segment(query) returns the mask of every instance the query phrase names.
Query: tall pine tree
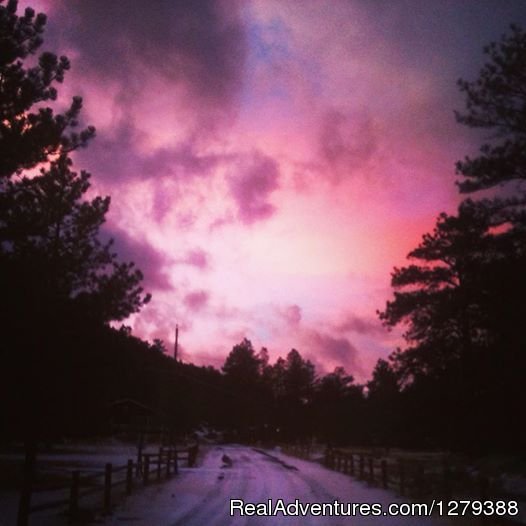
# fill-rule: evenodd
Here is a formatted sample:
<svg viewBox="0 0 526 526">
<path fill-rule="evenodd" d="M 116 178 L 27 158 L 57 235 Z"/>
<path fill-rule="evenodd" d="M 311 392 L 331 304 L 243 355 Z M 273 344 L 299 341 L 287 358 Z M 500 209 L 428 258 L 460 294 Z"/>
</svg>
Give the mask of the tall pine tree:
<svg viewBox="0 0 526 526">
<path fill-rule="evenodd" d="M 46 17 L 28 8 L 20 16 L 16 0 L 0 0 L 0 291 L 0 359 L 2 364 L 0 383 L 0 432 L 9 438 L 18 436 L 24 439 L 26 446 L 25 482 L 22 488 L 18 526 L 26 525 L 31 483 L 34 472 L 36 444 L 39 439 L 49 439 L 68 432 L 69 417 L 75 410 L 75 396 L 84 396 L 75 352 L 77 339 L 110 321 L 122 319 L 139 310 L 149 299 L 140 286 L 142 276 L 132 263 L 121 263 L 111 249 L 111 243 L 102 243 L 97 236 L 109 207 L 109 198 L 85 199 L 89 185 L 89 173 L 72 171 L 70 153 L 86 145 L 95 133 L 93 126 L 77 131 L 82 100 L 75 96 L 65 113 L 56 113 L 50 105 L 57 99 L 57 89 L 70 65 L 67 58 L 44 52 L 34 58 L 42 43 Z"/>
<path fill-rule="evenodd" d="M 379 316 L 389 327 L 405 322 L 407 347 L 393 354 L 393 362 L 399 374 L 407 381 L 430 385 L 444 393 L 443 401 L 450 400 L 449 422 L 458 426 L 454 433 L 467 444 L 478 433 L 478 442 L 490 448 L 505 443 L 519 443 L 523 436 L 516 428 L 513 416 L 525 402 L 520 375 L 526 364 L 522 326 L 526 288 L 526 191 L 524 184 L 526 169 L 526 33 L 512 25 L 511 35 L 503 37 L 500 43 L 492 43 L 484 50 L 490 59 L 474 82 L 459 80 L 460 89 L 466 94 L 466 114 L 457 113 L 457 121 L 471 127 L 492 131 L 492 140 L 481 147 L 479 156 L 457 162 L 457 172 L 464 177 L 459 183 L 461 193 L 474 193 L 484 190 L 484 198 L 464 200 L 455 215 L 440 214 L 433 233 L 425 235 L 421 244 L 408 255 L 416 263 L 394 270 L 391 281 L 396 294 Z M 492 408 L 496 416 L 490 423 L 483 415 Z"/>
</svg>

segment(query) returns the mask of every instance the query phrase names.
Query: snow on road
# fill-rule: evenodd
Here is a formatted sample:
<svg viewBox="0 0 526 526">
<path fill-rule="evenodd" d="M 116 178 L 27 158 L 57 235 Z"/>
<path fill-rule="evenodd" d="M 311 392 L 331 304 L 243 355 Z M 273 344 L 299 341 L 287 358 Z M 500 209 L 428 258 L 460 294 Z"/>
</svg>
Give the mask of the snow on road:
<svg viewBox="0 0 526 526">
<path fill-rule="evenodd" d="M 209 449 L 197 468 L 181 470 L 180 475 L 163 484 L 149 487 L 139 492 L 127 501 L 105 520 L 104 525 L 129 523 L 135 526 L 253 526 L 283 525 L 292 526 L 326 525 L 337 526 L 381 525 L 386 526 L 442 526 L 450 523 L 444 519 L 419 517 L 387 517 L 285 516 L 281 514 L 271 517 L 230 515 L 230 499 L 241 499 L 246 503 L 267 503 L 269 498 L 275 501 L 282 498 L 286 504 L 298 500 L 303 503 L 332 503 L 336 499 L 342 503 L 382 503 L 385 507 L 392 502 L 404 502 L 391 492 L 370 487 L 343 474 L 328 470 L 318 464 L 288 457 L 278 452 L 264 452 L 241 446 L 216 446 Z"/>
</svg>

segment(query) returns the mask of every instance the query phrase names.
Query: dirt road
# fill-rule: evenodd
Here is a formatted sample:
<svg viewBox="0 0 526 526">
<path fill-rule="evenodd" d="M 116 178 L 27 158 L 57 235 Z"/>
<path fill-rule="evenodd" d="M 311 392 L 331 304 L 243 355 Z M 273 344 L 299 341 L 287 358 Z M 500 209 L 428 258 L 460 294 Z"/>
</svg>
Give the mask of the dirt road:
<svg viewBox="0 0 526 526">
<path fill-rule="evenodd" d="M 216 446 L 209 449 L 197 468 L 182 470 L 179 476 L 164 484 L 147 488 L 130 499 L 111 516 L 103 524 L 132 524 L 136 526 L 253 526 L 281 525 L 294 526 L 327 525 L 335 526 L 364 525 L 401 526 L 421 525 L 438 526 L 454 523 L 445 520 L 422 517 L 356 516 L 284 516 L 279 509 L 276 516 L 241 516 L 239 507 L 233 510 L 235 515 L 231 517 L 231 499 L 247 503 L 268 505 L 270 498 L 275 506 L 280 498 L 286 506 L 298 499 L 300 503 L 332 503 L 336 500 L 345 505 L 349 503 L 381 503 L 385 510 L 390 502 L 404 502 L 391 492 L 370 487 L 342 474 L 327 470 L 318 464 L 291 458 L 274 451 L 262 451 L 240 446 Z"/>
</svg>

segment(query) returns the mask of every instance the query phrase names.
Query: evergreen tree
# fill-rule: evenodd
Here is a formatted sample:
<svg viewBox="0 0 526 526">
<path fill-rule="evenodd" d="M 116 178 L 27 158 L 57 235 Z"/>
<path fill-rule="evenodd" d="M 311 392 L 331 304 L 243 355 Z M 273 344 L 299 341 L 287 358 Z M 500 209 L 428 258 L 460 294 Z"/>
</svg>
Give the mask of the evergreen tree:
<svg viewBox="0 0 526 526">
<path fill-rule="evenodd" d="M 239 344 L 235 345 L 227 357 L 222 369 L 224 374 L 226 387 L 231 395 L 228 419 L 231 426 L 246 440 L 254 440 L 258 432 L 258 428 L 268 420 L 271 403 L 268 385 L 264 379 L 263 373 L 268 361 L 266 350 L 256 353 L 250 340 L 245 338 Z"/>
<path fill-rule="evenodd" d="M 490 59 L 475 82 L 459 81 L 460 89 L 466 93 L 467 113 L 457 115 L 458 121 L 471 127 L 488 129 L 493 132 L 492 142 L 482 145 L 479 157 L 465 159 L 457 164 L 457 170 L 465 179 L 458 184 L 462 193 L 486 190 L 484 199 L 466 199 L 459 207 L 457 215 L 440 214 L 433 233 L 425 235 L 421 244 L 408 255 L 417 262 L 404 268 L 395 268 L 391 279 L 395 291 L 394 300 L 388 302 L 380 317 L 389 327 L 405 323 L 407 347 L 393 354 L 393 363 L 414 402 L 428 399 L 428 406 L 441 404 L 448 413 L 448 420 L 457 426 L 454 433 L 462 447 L 472 447 L 469 440 L 476 435 L 482 447 L 495 447 L 499 444 L 518 444 L 524 435 L 515 427 L 513 416 L 525 401 L 519 374 L 526 364 L 524 353 L 524 335 L 521 328 L 526 287 L 526 196 L 524 184 L 526 164 L 526 92 L 524 88 L 526 76 L 526 34 L 520 29 L 512 25 L 512 34 L 484 49 Z M 495 417 L 489 425 L 483 413 L 494 408 Z M 427 429 L 438 434 L 437 426 L 428 425 Z M 426 411 L 424 415 L 438 415 L 437 411 Z"/>
<path fill-rule="evenodd" d="M 34 435 L 42 428 L 37 421 L 53 414 L 58 433 L 60 409 L 65 385 L 61 378 L 70 374 L 68 355 L 75 351 L 72 342 L 86 326 L 122 319 L 139 309 L 149 298 L 140 287 L 142 276 L 132 263 L 121 263 L 111 249 L 111 242 L 104 244 L 97 238 L 109 207 L 109 198 L 84 199 L 89 187 L 89 173 L 73 173 L 68 152 L 86 144 L 95 131 L 91 126 L 77 134 L 70 130 L 76 126 L 82 100 L 76 97 L 65 114 L 56 114 L 44 104 L 57 98 L 56 82 L 61 82 L 70 62 L 46 52 L 41 54 L 35 67 L 26 65 L 41 45 L 46 17 L 28 8 L 22 16 L 17 15 L 17 1 L 0 3 L 0 174 L 0 272 L 2 323 L 2 356 L 5 376 L 3 401 L 9 406 L 9 401 L 20 394 L 26 401 L 24 414 L 8 422 L 8 410 L 2 428 Z M 50 396 L 37 396 L 40 391 Z M 55 426 L 44 426 L 50 431 Z"/>
<path fill-rule="evenodd" d="M 287 355 L 285 361 L 285 370 L 284 379 L 285 397 L 291 402 L 297 404 L 304 404 L 311 400 L 313 392 L 315 377 L 315 371 L 314 366 L 309 360 L 305 360 L 296 349 L 292 349 Z"/>
<path fill-rule="evenodd" d="M 223 371 L 228 379 L 234 384 L 241 386 L 253 386 L 259 382 L 261 364 L 260 359 L 254 349 L 250 340 L 246 338 L 239 344 L 235 345 L 227 357 L 223 366 Z"/>
<path fill-rule="evenodd" d="M 362 408 L 363 402 L 362 386 L 354 384 L 354 378 L 346 373 L 345 368 L 341 367 L 335 367 L 334 371 L 323 376 L 316 381 L 312 405 L 316 436 L 330 444 L 344 443 L 350 440 L 354 442 L 363 430 Z"/>
<path fill-rule="evenodd" d="M 391 283 L 395 290 L 394 300 L 388 301 L 385 310 L 378 315 L 387 326 L 406 325 L 404 337 L 409 347 L 396 355 L 397 362 L 406 381 L 420 374 L 439 375 L 454 362 L 470 359 L 474 348 L 483 344 L 487 336 L 485 328 L 486 317 L 481 308 L 484 292 L 480 287 L 479 270 L 491 261 L 495 243 L 489 231 L 491 220 L 486 204 L 468 200 L 460 205 L 457 217 L 442 213 L 439 217 L 433 233 L 424 235 L 421 244 L 407 256 L 417 263 L 393 270 Z"/>
<path fill-rule="evenodd" d="M 524 181 L 526 176 L 526 34 L 519 26 L 511 25 L 511 35 L 504 35 L 499 43 L 494 42 L 483 49 L 489 60 L 481 70 L 478 78 L 471 82 L 462 79 L 458 81 L 459 87 L 466 95 L 466 113 L 456 113 L 457 121 L 471 127 L 491 130 L 493 141 L 481 146 L 481 154 L 473 159 L 469 157 L 457 163 L 457 171 L 466 178 L 459 185 L 461 192 L 470 192 L 493 187 L 499 184 L 511 181 Z"/>
<path fill-rule="evenodd" d="M 72 172 L 69 153 L 87 144 L 96 131 L 91 127 L 75 132 L 83 102 L 76 96 L 66 112 L 56 114 L 48 104 L 57 99 L 56 83 L 61 83 L 70 66 L 67 58 L 43 51 L 35 61 L 33 57 L 41 46 L 46 17 L 27 7 L 23 15 L 17 14 L 17 0 L 0 0 L 0 238 L 1 342 L 0 431 L 9 436 L 22 436 L 26 445 L 25 480 L 20 503 L 19 526 L 26 524 L 31 482 L 34 470 L 37 439 L 54 437 L 67 431 L 75 406 L 74 391 L 82 397 L 82 390 L 72 388 L 79 377 L 77 341 L 109 321 L 126 318 L 149 300 L 140 287 L 142 276 L 132 263 L 121 263 L 111 249 L 111 243 L 104 244 L 97 238 L 109 206 L 109 198 L 84 199 L 89 186 L 89 174 Z"/>
<path fill-rule="evenodd" d="M 60 57 L 48 52 L 41 53 L 35 65 L 26 65 L 42 45 L 46 19 L 44 14 L 36 15 L 33 9 L 27 7 L 23 15 L 17 15 L 17 0 L 0 1 L 0 178 L 9 177 L 49 160 L 51 156 L 67 153 L 86 144 L 96 131 L 92 126 L 76 133 L 82 102 L 81 97 L 75 97 L 67 111 L 62 114 L 55 114 L 52 108 L 44 104 L 54 101 L 57 97 L 56 84 L 62 82 L 70 64 L 65 56 Z"/>
</svg>

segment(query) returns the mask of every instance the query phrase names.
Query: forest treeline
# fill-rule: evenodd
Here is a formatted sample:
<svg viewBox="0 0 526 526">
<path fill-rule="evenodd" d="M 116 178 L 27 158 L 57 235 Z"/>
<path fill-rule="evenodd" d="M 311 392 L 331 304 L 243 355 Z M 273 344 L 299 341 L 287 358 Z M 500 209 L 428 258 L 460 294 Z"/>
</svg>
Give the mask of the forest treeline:
<svg viewBox="0 0 526 526">
<path fill-rule="evenodd" d="M 182 433 L 206 424 L 237 440 L 304 441 L 314 438 L 327 443 L 445 448 L 472 451 L 521 449 L 526 442 L 521 417 L 526 399 L 523 379 L 526 363 L 524 330 L 526 289 L 526 33 L 512 25 L 510 34 L 486 48 L 487 62 L 475 81 L 458 81 L 466 100 L 466 110 L 456 114 L 459 123 L 483 130 L 488 138 L 476 157 L 467 157 L 457 164 L 459 192 L 468 195 L 455 214 L 440 214 L 433 229 L 408 256 L 410 264 L 392 271 L 393 297 L 378 314 L 386 327 L 404 326 L 405 345 L 377 364 L 368 383 L 360 385 L 342 368 L 318 377 L 312 364 L 294 349 L 271 365 L 266 349 L 256 351 L 247 339 L 234 346 L 221 370 L 178 362 L 164 354 L 161 342 L 148 343 L 114 324 L 139 311 L 151 298 L 141 289 L 142 273 L 130 262 L 122 262 L 109 243 L 98 236 L 110 204 L 109 197 L 87 198 L 91 174 L 74 171 L 71 153 L 90 144 L 96 129 L 79 126 L 82 100 L 76 96 L 61 114 L 51 108 L 70 65 L 67 58 L 40 52 L 47 18 L 29 8 L 19 15 L 16 0 L 0 0 L 0 296 L 1 307 L 0 374 L 0 439 L 21 439 L 28 445 L 69 435 L 92 435 L 110 432 L 108 408 L 113 401 L 130 398 L 153 409 L 166 425 Z"/>
</svg>

